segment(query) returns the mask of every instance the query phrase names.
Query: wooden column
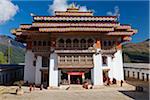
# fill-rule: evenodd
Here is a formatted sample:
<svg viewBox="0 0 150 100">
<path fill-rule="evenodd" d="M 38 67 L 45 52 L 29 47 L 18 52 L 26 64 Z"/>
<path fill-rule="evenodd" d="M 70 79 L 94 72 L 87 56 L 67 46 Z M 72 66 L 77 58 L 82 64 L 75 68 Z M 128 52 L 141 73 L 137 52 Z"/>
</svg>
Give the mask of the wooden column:
<svg viewBox="0 0 150 100">
<path fill-rule="evenodd" d="M 82 82 L 84 82 L 85 78 L 85 74 L 83 72 L 82 74 Z"/>
</svg>

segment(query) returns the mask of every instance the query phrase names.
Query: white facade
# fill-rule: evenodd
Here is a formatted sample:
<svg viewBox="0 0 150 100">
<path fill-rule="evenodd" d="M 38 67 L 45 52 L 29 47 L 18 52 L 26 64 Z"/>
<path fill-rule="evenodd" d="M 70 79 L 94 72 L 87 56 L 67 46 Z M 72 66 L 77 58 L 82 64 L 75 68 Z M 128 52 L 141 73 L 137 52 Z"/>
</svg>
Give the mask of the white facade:
<svg viewBox="0 0 150 100">
<path fill-rule="evenodd" d="M 35 84 L 41 84 L 41 73 L 40 69 L 42 68 L 42 57 L 41 56 L 37 56 L 36 63 L 35 76 Z"/>
<path fill-rule="evenodd" d="M 94 67 L 92 71 L 93 71 L 92 74 L 93 85 L 102 85 L 103 84 L 103 80 L 102 67 L 102 61 L 101 63 L 102 59 L 102 55 L 100 53 L 98 54 L 94 54 L 93 57 Z"/>
<path fill-rule="evenodd" d="M 94 65 L 92 69 L 91 70 L 91 80 L 94 86 L 95 85 L 103 85 L 103 70 L 108 69 L 109 69 L 108 73 L 108 77 L 109 77 L 111 81 L 114 77 L 117 81 L 124 80 L 123 67 L 122 56 L 122 52 L 123 51 L 119 50 L 114 54 L 114 57 L 110 55 L 107 55 L 107 66 L 103 66 L 102 63 L 102 55 L 101 53 L 93 54 L 93 65 Z M 29 49 L 26 53 L 25 60 L 26 61 L 24 73 L 24 80 L 29 82 L 32 83 L 40 84 L 42 83 L 41 80 L 42 76 L 41 72 L 42 66 L 42 56 L 37 56 L 36 59 L 36 66 L 33 66 L 33 62 L 35 59 L 34 55 Z M 58 87 L 60 82 L 61 82 L 61 70 L 58 70 L 58 68 L 57 63 L 58 63 L 57 59 L 57 55 L 56 53 L 52 53 L 50 56 L 50 62 L 48 70 L 49 70 L 49 75 L 48 73 L 49 79 L 48 86 L 51 87 Z"/>
<path fill-rule="evenodd" d="M 57 54 L 53 53 L 50 55 L 50 60 L 49 73 L 49 87 L 58 87 L 58 73 L 57 60 Z"/>
<path fill-rule="evenodd" d="M 143 63 L 125 63 L 123 69 L 124 67 L 124 72 L 126 80 L 128 78 L 132 78 L 145 81 L 149 81 L 150 79 L 149 72 L 150 74 L 150 67 L 149 69 L 150 65 L 149 64 Z"/>
<path fill-rule="evenodd" d="M 113 77 L 117 80 L 119 81 L 124 80 L 123 66 L 122 52 L 122 50 L 117 50 L 117 51 L 114 55 L 114 57 L 112 61 L 113 67 L 112 65 L 113 69 Z"/>
<path fill-rule="evenodd" d="M 31 50 L 27 50 L 25 56 L 25 61 L 24 74 L 24 81 L 28 81 L 30 83 L 34 83 L 35 81 L 35 73 L 36 69 L 34 65 L 33 67 L 33 62 L 35 58 L 34 55 L 34 54 Z"/>
</svg>

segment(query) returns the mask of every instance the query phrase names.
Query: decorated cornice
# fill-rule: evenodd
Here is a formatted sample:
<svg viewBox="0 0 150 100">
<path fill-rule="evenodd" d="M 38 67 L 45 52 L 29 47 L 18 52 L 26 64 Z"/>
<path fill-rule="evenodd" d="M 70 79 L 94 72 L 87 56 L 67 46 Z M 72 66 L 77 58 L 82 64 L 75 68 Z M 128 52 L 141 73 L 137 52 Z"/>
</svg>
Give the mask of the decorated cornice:
<svg viewBox="0 0 150 100">
<path fill-rule="evenodd" d="M 78 32 L 83 31 L 88 31 L 88 32 L 92 31 L 103 32 L 114 31 L 114 28 L 92 28 L 88 27 L 90 28 L 75 27 L 70 27 L 68 28 L 39 28 L 39 31 L 42 32 L 63 32 L 76 31 L 80 31 Z"/>
<path fill-rule="evenodd" d="M 32 25 L 26 24 L 21 24 L 20 27 L 22 29 L 30 29 Z"/>
<path fill-rule="evenodd" d="M 105 34 L 110 35 L 119 35 L 117 36 L 122 35 L 126 35 L 130 36 L 134 34 L 133 32 L 129 32 L 125 31 L 127 32 L 110 32 Z"/>
<path fill-rule="evenodd" d="M 115 16 L 98 16 L 94 17 L 96 16 L 88 17 L 65 17 L 51 16 L 35 16 L 32 18 L 36 21 L 116 21 L 117 19 L 117 17 Z"/>
<path fill-rule="evenodd" d="M 32 26 L 32 27 L 116 27 L 118 26 L 119 28 L 119 23 L 99 23 L 101 22 L 97 23 L 52 23 L 54 22 L 50 23 L 41 23 L 35 22 L 37 23 L 33 23 Z M 31 27 L 31 26 L 26 27 L 28 26 L 24 26 L 24 28 L 27 27 L 27 28 Z"/>
<path fill-rule="evenodd" d="M 117 26 L 116 29 L 131 29 L 131 26 L 127 25 L 120 25 L 122 26 Z"/>
</svg>

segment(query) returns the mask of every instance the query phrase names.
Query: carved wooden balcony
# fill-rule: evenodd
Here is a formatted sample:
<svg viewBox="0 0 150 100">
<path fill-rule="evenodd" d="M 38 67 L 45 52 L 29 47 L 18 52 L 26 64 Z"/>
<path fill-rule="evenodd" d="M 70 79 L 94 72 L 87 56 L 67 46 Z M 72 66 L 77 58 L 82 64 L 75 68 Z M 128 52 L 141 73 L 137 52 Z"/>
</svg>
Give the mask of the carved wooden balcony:
<svg viewBox="0 0 150 100">
<path fill-rule="evenodd" d="M 35 52 L 50 52 L 50 47 L 48 46 L 35 46 L 37 47 L 32 47 L 32 51 Z"/>
</svg>

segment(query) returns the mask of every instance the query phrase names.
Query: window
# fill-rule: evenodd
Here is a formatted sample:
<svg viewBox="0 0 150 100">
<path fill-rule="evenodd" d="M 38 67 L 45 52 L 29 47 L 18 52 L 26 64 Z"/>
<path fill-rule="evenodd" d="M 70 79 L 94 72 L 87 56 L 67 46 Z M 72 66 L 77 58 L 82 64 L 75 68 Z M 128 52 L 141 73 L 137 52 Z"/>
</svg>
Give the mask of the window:
<svg viewBox="0 0 150 100">
<path fill-rule="evenodd" d="M 104 46 L 107 46 L 107 41 L 105 41 L 103 42 Z"/>
<path fill-rule="evenodd" d="M 74 63 L 79 63 L 79 56 L 75 55 L 74 58 Z"/>
<path fill-rule="evenodd" d="M 33 45 L 36 46 L 37 44 L 36 40 L 35 42 L 34 40 Z"/>
<path fill-rule="evenodd" d="M 86 56 L 82 55 L 81 57 L 80 55 L 80 61 L 81 63 L 85 63 L 86 61 Z"/>
<path fill-rule="evenodd" d="M 58 42 L 58 47 L 64 47 L 64 40 L 62 39 L 61 38 Z"/>
<path fill-rule="evenodd" d="M 48 42 L 48 46 L 50 46 L 51 42 L 49 40 Z"/>
<path fill-rule="evenodd" d="M 33 61 L 33 66 L 36 66 L 36 60 Z"/>
<path fill-rule="evenodd" d="M 109 42 L 108 40 L 108 46 L 111 46 L 112 45 L 110 40 Z"/>
<path fill-rule="evenodd" d="M 87 58 L 87 62 L 88 64 L 92 64 L 92 62 L 93 60 L 91 55 L 88 55 Z"/>
<path fill-rule="evenodd" d="M 79 41 L 76 39 L 74 39 L 73 42 L 73 47 L 76 47 L 74 48 L 79 47 Z"/>
<path fill-rule="evenodd" d="M 70 55 L 68 56 L 67 57 L 67 63 L 70 64 L 72 63 L 72 56 Z"/>
<path fill-rule="evenodd" d="M 106 66 L 107 64 L 107 57 L 106 56 L 102 56 L 102 64 Z"/>
<path fill-rule="evenodd" d="M 38 41 L 38 46 L 41 46 L 41 41 Z"/>
<path fill-rule="evenodd" d="M 137 72 L 137 79 L 139 79 L 139 72 Z"/>
<path fill-rule="evenodd" d="M 115 45 L 115 41 L 113 39 L 112 44 Z"/>
<path fill-rule="evenodd" d="M 49 65 L 49 61 L 48 57 L 42 57 L 42 67 L 48 67 Z"/>
<path fill-rule="evenodd" d="M 66 47 L 71 47 L 71 41 L 72 40 L 68 39 L 66 41 Z"/>
<path fill-rule="evenodd" d="M 65 63 L 65 56 L 60 56 L 60 63 Z"/>
<path fill-rule="evenodd" d="M 46 46 L 46 41 L 43 41 L 43 46 Z"/>
<path fill-rule="evenodd" d="M 79 42 L 81 43 L 81 48 L 85 49 L 86 47 L 86 41 L 87 40 L 83 39 Z"/>
<path fill-rule="evenodd" d="M 94 41 L 92 39 L 88 39 L 87 43 L 88 41 L 88 47 L 93 47 Z"/>
</svg>

